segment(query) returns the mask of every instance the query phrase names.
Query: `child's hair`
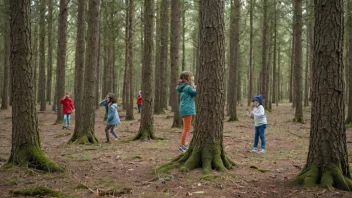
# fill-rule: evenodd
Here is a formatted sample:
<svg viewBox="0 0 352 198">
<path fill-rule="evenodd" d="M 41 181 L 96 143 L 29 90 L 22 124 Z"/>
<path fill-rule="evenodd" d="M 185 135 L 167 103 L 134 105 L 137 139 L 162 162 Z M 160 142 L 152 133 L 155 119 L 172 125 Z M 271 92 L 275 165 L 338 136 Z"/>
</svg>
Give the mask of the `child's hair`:
<svg viewBox="0 0 352 198">
<path fill-rule="evenodd" d="M 183 71 L 180 76 L 180 78 L 178 82 L 178 84 L 185 83 L 191 85 L 192 85 L 192 81 L 191 83 L 188 79 L 189 79 L 189 77 L 193 76 L 193 73 L 188 71 Z"/>
<path fill-rule="evenodd" d="M 71 96 L 70 92 L 66 92 L 66 96 L 67 95 Z"/>
<path fill-rule="evenodd" d="M 110 100 L 108 100 L 112 103 L 117 103 L 117 99 L 115 95 L 116 94 L 110 93 L 108 93 L 108 96 Z"/>
</svg>

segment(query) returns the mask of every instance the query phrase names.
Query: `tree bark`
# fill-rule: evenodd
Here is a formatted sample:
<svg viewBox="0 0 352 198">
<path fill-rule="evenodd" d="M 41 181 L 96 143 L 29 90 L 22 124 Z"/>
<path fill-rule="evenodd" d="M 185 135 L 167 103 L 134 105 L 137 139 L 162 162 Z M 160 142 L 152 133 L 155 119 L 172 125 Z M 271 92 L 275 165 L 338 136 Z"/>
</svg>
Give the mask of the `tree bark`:
<svg viewBox="0 0 352 198">
<path fill-rule="evenodd" d="M 305 167 L 299 175 L 295 178 L 294 183 L 303 184 L 308 187 L 318 184 L 329 189 L 333 187 L 349 191 L 352 189 L 352 179 L 349 166 L 348 153 L 346 142 L 346 130 L 344 122 L 345 112 L 344 102 L 343 57 L 343 45 L 344 23 L 343 0 L 338 0 L 334 1 L 314 1 L 315 13 L 314 50 L 313 65 L 314 63 L 313 77 L 312 110 L 309 151 Z M 324 86 L 321 85 L 324 81 Z"/>
<path fill-rule="evenodd" d="M 98 139 L 96 138 L 94 133 L 95 121 L 95 96 L 96 98 L 95 89 L 97 77 L 96 72 L 96 68 L 98 57 L 99 23 L 99 16 L 100 0 L 89 0 L 88 11 L 87 15 L 88 17 L 88 21 L 87 40 L 85 62 L 84 87 L 83 94 L 86 98 L 82 102 L 82 107 L 81 116 L 80 120 L 81 126 L 74 133 L 69 142 L 70 143 L 75 142 L 81 144 L 94 144 L 98 143 Z"/>
<path fill-rule="evenodd" d="M 212 168 L 221 171 L 225 171 L 231 168 L 234 163 L 225 156 L 223 141 L 223 126 L 225 97 L 224 93 L 225 61 L 224 6 L 224 0 L 202 0 L 200 3 L 200 37 L 201 39 L 199 44 L 200 50 L 198 85 L 197 89 L 198 95 L 197 109 L 199 109 L 198 115 L 196 116 L 195 127 L 193 138 L 186 152 L 175 159 L 172 162 L 161 167 L 159 171 L 166 171 L 177 167 L 181 167 L 181 171 L 189 171 L 202 166 L 204 174 L 210 173 Z"/>
<path fill-rule="evenodd" d="M 84 74 L 85 70 L 84 65 L 85 41 L 85 33 L 86 29 L 85 28 L 86 0 L 78 0 L 77 19 L 77 24 L 76 43 L 75 66 L 75 79 L 74 92 L 75 114 L 75 126 L 74 130 L 76 134 L 77 133 L 82 125 L 80 122 L 81 121 L 82 113 L 81 115 L 83 96 L 84 84 L 83 79 L 84 81 Z"/>
<path fill-rule="evenodd" d="M 57 118 L 56 123 L 62 123 L 63 121 L 62 105 L 60 105 L 60 100 L 63 95 L 64 97 L 65 91 L 65 78 L 66 62 L 67 42 L 68 14 L 68 6 L 69 0 L 60 0 L 59 22 L 58 31 L 57 57 L 56 79 L 56 89 L 57 111 Z"/>
<path fill-rule="evenodd" d="M 177 82 L 179 75 L 179 55 L 180 33 L 180 22 L 181 16 L 180 5 L 180 1 L 178 0 L 171 0 L 171 38 L 170 51 L 171 69 L 170 88 L 171 104 L 173 112 L 174 112 L 173 123 L 172 127 L 178 127 L 178 128 L 182 127 L 182 119 L 179 113 L 179 107 L 178 94 L 176 91 Z"/>
<path fill-rule="evenodd" d="M 33 58 L 34 69 L 33 76 L 34 74 L 33 82 L 34 80 L 34 85 L 35 101 L 37 105 L 37 98 L 38 84 L 37 80 L 38 62 L 38 51 L 39 53 L 38 46 L 39 36 L 38 32 L 39 30 L 39 26 L 37 23 L 34 27 L 34 38 L 33 40 L 34 44 L 32 48 L 33 53 L 32 51 L 34 57 Z"/>
<path fill-rule="evenodd" d="M 248 100 L 247 105 L 250 106 L 252 101 L 253 95 L 253 90 L 254 72 L 253 55 L 253 39 L 254 35 L 253 30 L 253 12 L 255 0 L 251 0 L 250 3 L 250 44 L 249 61 L 250 70 L 249 79 L 249 85 L 248 96 Z"/>
<path fill-rule="evenodd" d="M 47 29 L 48 33 L 48 41 L 47 39 L 48 45 L 48 50 L 47 55 L 48 53 L 47 60 L 47 84 L 46 89 L 47 87 L 46 96 L 46 100 L 49 105 L 51 105 L 52 95 L 52 78 L 53 62 L 52 64 L 53 56 L 53 12 L 53 0 L 48 0 L 48 14 L 47 21 L 48 25 Z"/>
<path fill-rule="evenodd" d="M 268 69 L 267 60 L 268 54 L 267 50 L 268 46 L 268 18 L 267 14 L 268 6 L 268 0 L 264 0 L 263 5 L 263 23 L 262 42 L 262 73 L 261 86 L 262 94 L 264 99 L 263 104 L 266 104 L 266 102 L 268 99 L 268 87 L 266 79 L 267 79 L 268 73 Z"/>
<path fill-rule="evenodd" d="M 143 110 L 141 113 L 141 122 L 138 134 L 134 139 L 137 140 L 142 139 L 140 140 L 151 139 L 157 139 L 154 134 L 153 119 L 153 89 L 152 85 L 153 81 L 153 69 L 152 64 L 154 44 L 153 40 L 154 28 L 154 0 L 144 0 L 144 48 L 142 68 L 142 78 L 143 84 L 142 82 L 143 98 L 142 97 L 143 105 Z"/>
<path fill-rule="evenodd" d="M 39 88 L 38 95 L 40 102 L 40 111 L 45 111 L 46 109 L 45 87 L 46 83 L 45 72 L 45 16 L 46 0 L 41 0 L 40 3 L 40 24 L 39 22 L 40 30 L 40 35 L 39 52 L 40 56 L 39 63 Z"/>
<path fill-rule="evenodd" d="M 294 121 L 296 122 L 300 122 L 300 123 L 304 122 L 303 118 L 302 97 L 302 0 L 295 0 L 295 36 L 295 52 L 294 67 L 295 87 L 294 85 L 295 93 L 295 116 Z"/>
<path fill-rule="evenodd" d="M 276 0 L 274 0 L 274 5 L 275 3 L 274 10 L 274 25 L 273 29 L 274 33 L 274 42 L 273 59 L 273 64 L 272 81 L 272 97 L 271 101 L 272 103 L 276 103 L 277 99 L 277 94 L 279 94 L 275 91 L 277 91 L 276 86 L 277 88 L 277 75 L 276 71 L 277 55 L 277 13 Z"/>
<path fill-rule="evenodd" d="M 4 45 L 4 67 L 3 90 L 1 109 L 5 110 L 8 109 L 9 105 L 9 101 L 10 83 L 10 62 L 9 64 L 10 58 L 10 27 L 9 20 L 5 20 L 9 18 L 9 2 L 10 1 L 6 0 L 4 2 L 4 29 L 3 35 L 4 41 L 3 39 Z"/>
<path fill-rule="evenodd" d="M 352 75 L 351 77 L 352 69 L 352 25 L 352 0 L 348 0 L 347 3 L 347 11 L 346 9 L 347 15 L 347 30 L 346 39 L 348 39 L 347 44 L 348 42 L 348 48 L 346 56 L 348 57 L 346 68 L 349 68 L 349 76 L 347 85 L 348 87 L 349 92 L 348 105 L 348 109 L 346 121 L 346 124 L 351 124 L 352 122 Z"/>
<path fill-rule="evenodd" d="M 129 53 L 128 50 L 129 30 L 129 15 L 128 0 L 125 0 L 125 5 L 126 9 L 125 13 L 125 66 L 124 73 L 123 92 L 123 108 L 124 110 L 127 109 L 128 103 L 129 90 L 128 87 L 128 57 Z M 105 92 L 104 94 L 106 94 Z"/>
<path fill-rule="evenodd" d="M 11 34 L 11 53 L 10 64 L 12 68 L 11 72 L 13 85 L 13 103 L 12 113 L 13 117 L 12 122 L 12 143 L 11 154 L 8 162 L 8 166 L 18 165 L 42 170 L 50 172 L 57 171 L 63 171 L 63 168 L 57 165 L 46 156 L 40 147 L 40 142 L 38 125 L 38 121 L 35 104 L 35 94 L 33 84 L 33 67 L 31 64 L 31 38 L 30 21 L 31 5 L 29 0 L 10 0 L 10 10 L 11 20 L 10 24 Z"/>
<path fill-rule="evenodd" d="M 128 102 L 126 114 L 126 120 L 132 120 L 134 119 L 133 110 L 134 99 L 133 86 L 133 78 L 134 62 L 133 64 L 134 58 L 134 22 L 135 9 L 134 0 L 129 0 L 128 9 L 128 33 L 129 31 L 128 40 L 128 68 L 127 78 L 128 80 L 127 87 L 128 91 L 127 98 Z"/>
<path fill-rule="evenodd" d="M 238 121 L 237 114 L 237 92 L 239 92 L 238 87 L 238 80 L 239 56 L 239 52 L 240 48 L 239 44 L 240 22 L 240 1 L 238 0 L 231 0 L 231 17 L 230 22 L 231 20 L 230 31 L 230 61 L 229 66 L 228 89 L 228 95 L 229 117 L 229 122 L 236 121 Z"/>
<path fill-rule="evenodd" d="M 169 15 L 169 10 L 170 4 L 168 0 L 163 0 L 161 1 L 160 10 L 160 20 L 159 25 L 160 31 L 160 41 L 158 61 L 157 59 L 159 68 L 156 68 L 155 75 L 155 101 L 154 112 L 157 114 L 163 113 L 165 96 L 162 94 L 167 94 L 165 93 L 164 92 L 164 84 L 166 80 L 166 76 L 165 78 L 166 73 L 168 52 L 168 43 L 169 27 L 168 22 L 170 18 Z"/>
</svg>

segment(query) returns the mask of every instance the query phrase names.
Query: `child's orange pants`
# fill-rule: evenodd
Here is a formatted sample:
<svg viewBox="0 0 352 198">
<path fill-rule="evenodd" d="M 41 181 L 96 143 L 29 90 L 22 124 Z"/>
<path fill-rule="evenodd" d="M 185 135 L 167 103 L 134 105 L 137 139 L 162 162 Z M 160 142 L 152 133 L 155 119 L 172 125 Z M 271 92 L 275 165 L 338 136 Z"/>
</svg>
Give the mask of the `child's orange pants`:
<svg viewBox="0 0 352 198">
<path fill-rule="evenodd" d="M 192 119 L 192 115 L 188 115 L 190 116 L 184 116 L 183 119 L 183 129 L 181 139 L 181 146 L 185 144 L 187 135 L 191 128 Z"/>
</svg>

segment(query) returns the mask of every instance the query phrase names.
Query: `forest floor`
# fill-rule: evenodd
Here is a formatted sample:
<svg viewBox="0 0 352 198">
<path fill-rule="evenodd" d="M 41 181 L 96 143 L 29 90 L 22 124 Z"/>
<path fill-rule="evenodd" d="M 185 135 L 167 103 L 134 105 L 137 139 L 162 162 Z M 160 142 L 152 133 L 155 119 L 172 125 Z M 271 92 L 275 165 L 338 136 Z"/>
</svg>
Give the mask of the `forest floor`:
<svg viewBox="0 0 352 198">
<path fill-rule="evenodd" d="M 42 148 L 49 157 L 67 169 L 64 173 L 46 173 L 25 168 L 15 168 L 0 171 L 0 197 L 11 197 L 10 190 L 31 188 L 41 186 L 46 186 L 73 197 L 96 197 L 97 189 L 101 192 L 113 189 L 117 190 L 115 195 L 107 195 L 107 197 L 240 197 L 352 197 L 352 193 L 336 190 L 326 190 L 318 187 L 308 189 L 291 184 L 290 180 L 298 174 L 305 163 L 309 144 L 310 108 L 305 109 L 306 124 L 297 124 L 292 122 L 294 112 L 289 103 L 282 103 L 277 107 L 273 105 L 273 112 L 267 112 L 268 126 L 266 133 L 267 149 L 266 154 L 250 153 L 249 151 L 253 143 L 253 121 L 247 117 L 245 105 L 238 108 L 238 114 L 240 121 L 232 123 L 225 122 L 224 133 L 224 144 L 227 155 L 239 165 L 235 168 L 227 172 L 212 172 L 213 177 L 204 177 L 200 169 L 186 173 L 182 173 L 177 169 L 168 174 L 160 174 L 152 170 L 161 166 L 180 154 L 178 148 L 182 129 L 172 129 L 172 113 L 154 116 L 155 135 L 166 139 L 155 141 L 127 141 L 136 135 L 140 124 L 139 120 L 140 114 L 135 113 L 135 121 L 126 121 L 122 117 L 122 122 L 116 131 L 120 137 L 119 141 L 114 141 L 110 144 L 105 144 L 104 121 L 104 108 L 98 110 L 96 116 L 96 135 L 101 143 L 97 145 L 87 145 L 67 144 L 74 130 L 62 130 L 62 125 L 54 125 L 56 115 L 54 111 L 38 112 L 41 143 Z M 11 111 L 0 111 L 0 167 L 9 158 L 11 147 Z M 351 129 L 347 129 L 347 138 L 349 153 L 352 154 Z M 190 141 L 192 134 L 186 139 Z M 74 116 L 71 120 L 74 126 Z"/>
</svg>

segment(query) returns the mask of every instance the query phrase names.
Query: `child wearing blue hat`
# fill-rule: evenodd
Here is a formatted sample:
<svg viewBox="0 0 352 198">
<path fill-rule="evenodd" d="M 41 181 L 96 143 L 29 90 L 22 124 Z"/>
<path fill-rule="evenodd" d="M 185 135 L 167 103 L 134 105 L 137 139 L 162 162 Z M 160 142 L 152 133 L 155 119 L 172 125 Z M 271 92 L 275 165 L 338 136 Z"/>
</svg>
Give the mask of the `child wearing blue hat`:
<svg viewBox="0 0 352 198">
<path fill-rule="evenodd" d="M 259 152 L 260 153 L 265 153 L 266 149 L 265 132 L 267 125 L 267 120 L 265 114 L 265 110 L 262 104 L 263 99 L 262 95 L 258 95 L 253 98 L 253 110 L 252 112 L 249 108 L 248 111 L 248 115 L 252 118 L 254 119 L 255 127 L 254 144 L 250 152 L 258 152 L 257 148 L 259 141 L 259 137 L 261 141 L 261 148 Z"/>
</svg>

